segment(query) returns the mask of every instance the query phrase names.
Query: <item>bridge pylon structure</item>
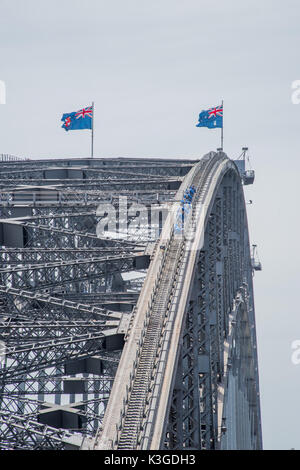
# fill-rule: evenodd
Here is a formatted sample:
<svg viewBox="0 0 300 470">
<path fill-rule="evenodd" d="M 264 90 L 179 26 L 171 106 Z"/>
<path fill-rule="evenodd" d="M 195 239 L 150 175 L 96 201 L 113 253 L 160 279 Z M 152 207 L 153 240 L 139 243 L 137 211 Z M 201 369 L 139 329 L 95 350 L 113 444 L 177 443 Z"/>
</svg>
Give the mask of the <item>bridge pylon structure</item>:
<svg viewBox="0 0 300 470">
<path fill-rule="evenodd" d="M 87 158 L 2 161 L 0 176 L 0 449 L 164 450 L 262 449 L 262 441 L 257 350 L 253 288 L 253 272 L 242 180 L 238 167 L 221 151 L 209 153 L 199 160 L 176 159 Z"/>
</svg>

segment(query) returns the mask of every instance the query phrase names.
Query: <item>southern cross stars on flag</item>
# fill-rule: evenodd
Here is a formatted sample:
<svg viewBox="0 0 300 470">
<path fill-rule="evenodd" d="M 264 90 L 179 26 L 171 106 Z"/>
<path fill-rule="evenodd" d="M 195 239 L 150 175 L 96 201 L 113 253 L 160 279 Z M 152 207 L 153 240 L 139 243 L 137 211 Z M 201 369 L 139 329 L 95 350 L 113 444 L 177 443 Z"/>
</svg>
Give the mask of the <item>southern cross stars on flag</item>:
<svg viewBox="0 0 300 470">
<path fill-rule="evenodd" d="M 195 127 L 219 128 L 223 128 L 223 105 L 219 106 L 218 106 L 208 109 L 209 110 L 204 110 L 199 114 L 199 118 L 198 123 Z"/>
<path fill-rule="evenodd" d="M 84 129 L 92 129 L 93 107 L 89 106 L 80 110 L 76 112 L 68 113 L 63 114 L 62 119 L 63 123 L 62 127 L 67 131 L 71 130 Z"/>
</svg>

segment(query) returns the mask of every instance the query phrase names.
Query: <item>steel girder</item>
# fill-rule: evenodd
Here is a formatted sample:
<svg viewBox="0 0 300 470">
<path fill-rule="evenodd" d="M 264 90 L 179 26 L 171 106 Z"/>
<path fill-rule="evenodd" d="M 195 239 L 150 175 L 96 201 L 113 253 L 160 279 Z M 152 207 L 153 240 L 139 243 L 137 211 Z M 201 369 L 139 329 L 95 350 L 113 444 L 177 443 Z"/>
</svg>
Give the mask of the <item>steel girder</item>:
<svg viewBox="0 0 300 470">
<path fill-rule="evenodd" d="M 0 269 L 0 277 L 2 285 L 10 285 L 16 288 L 30 288 L 38 291 L 52 288 L 64 285 L 69 285 L 74 283 L 74 279 L 78 279 L 78 284 L 83 283 L 101 278 L 106 278 L 116 272 L 117 273 L 133 271 L 137 263 L 143 263 L 144 269 L 148 268 L 149 256 L 145 255 L 138 256 L 136 255 L 123 255 L 121 256 L 114 256 L 103 258 L 78 259 L 70 261 L 65 261 L 42 263 L 40 261 L 36 264 L 21 266 L 13 266 Z M 73 290 L 71 285 L 68 290 Z M 77 284 L 76 289 L 80 288 Z M 93 287 L 95 288 L 95 282 Z"/>
<path fill-rule="evenodd" d="M 10 412 L 6 412 L 0 411 L 1 447 L 2 450 L 51 450 L 74 449 L 79 448 L 82 440 L 80 436 L 61 429 L 52 428 L 39 423 L 35 420 L 24 417 L 21 414 L 15 415 Z"/>
</svg>

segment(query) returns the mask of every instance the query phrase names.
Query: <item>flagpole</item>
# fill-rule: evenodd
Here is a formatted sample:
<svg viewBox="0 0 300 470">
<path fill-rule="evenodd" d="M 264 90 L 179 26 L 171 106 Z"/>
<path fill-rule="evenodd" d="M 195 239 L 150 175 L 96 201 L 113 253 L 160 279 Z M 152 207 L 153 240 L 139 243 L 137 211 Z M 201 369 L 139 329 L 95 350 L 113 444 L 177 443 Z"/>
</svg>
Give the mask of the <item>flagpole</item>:
<svg viewBox="0 0 300 470">
<path fill-rule="evenodd" d="M 224 116 L 223 99 L 222 101 L 222 120 L 221 135 L 221 149 L 223 152 L 223 126 Z"/>
<path fill-rule="evenodd" d="M 94 145 L 94 102 L 92 102 L 92 121 L 91 138 L 91 158 L 93 158 L 94 148 L 93 149 Z"/>
</svg>

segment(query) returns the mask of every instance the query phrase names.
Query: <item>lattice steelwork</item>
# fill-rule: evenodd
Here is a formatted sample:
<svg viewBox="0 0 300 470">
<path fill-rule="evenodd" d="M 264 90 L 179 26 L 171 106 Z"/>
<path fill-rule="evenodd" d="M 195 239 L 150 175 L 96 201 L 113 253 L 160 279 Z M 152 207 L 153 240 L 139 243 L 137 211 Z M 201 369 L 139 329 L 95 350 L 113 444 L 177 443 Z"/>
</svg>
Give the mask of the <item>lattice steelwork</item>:
<svg viewBox="0 0 300 470">
<path fill-rule="evenodd" d="M 199 161 L 150 159 L 82 159 L 1 161 L 0 200 L 0 336 L 1 342 L 0 449 L 195 449 L 262 448 L 252 276 L 246 214 L 241 180 L 237 167 L 221 152 L 212 152 Z M 196 189 L 191 210 L 186 211 L 184 223 L 188 231 L 176 235 L 171 217 L 182 199 L 184 191 L 192 186 Z"/>
</svg>

